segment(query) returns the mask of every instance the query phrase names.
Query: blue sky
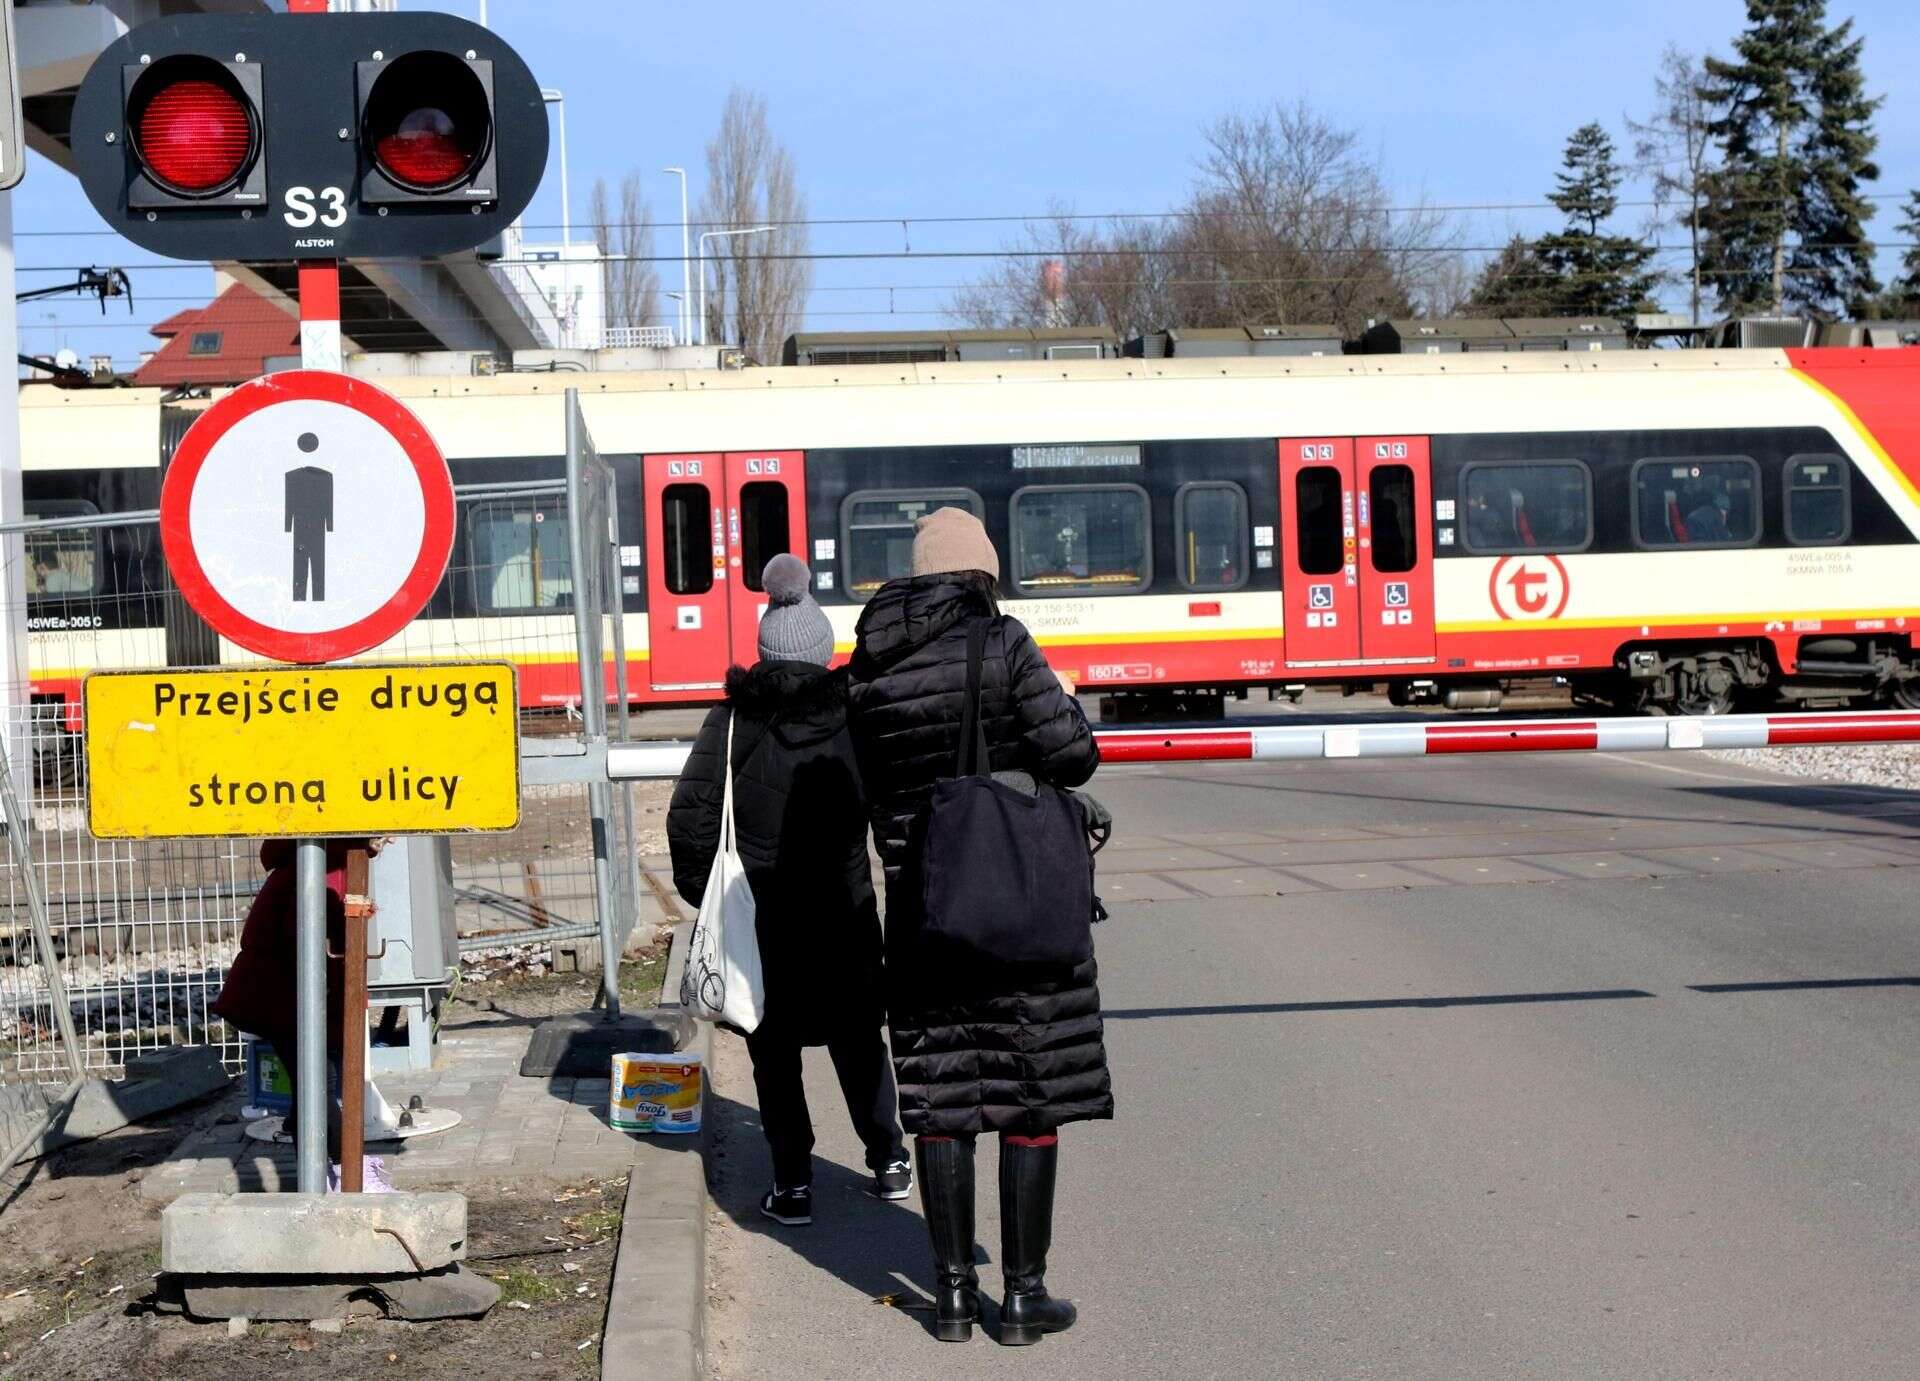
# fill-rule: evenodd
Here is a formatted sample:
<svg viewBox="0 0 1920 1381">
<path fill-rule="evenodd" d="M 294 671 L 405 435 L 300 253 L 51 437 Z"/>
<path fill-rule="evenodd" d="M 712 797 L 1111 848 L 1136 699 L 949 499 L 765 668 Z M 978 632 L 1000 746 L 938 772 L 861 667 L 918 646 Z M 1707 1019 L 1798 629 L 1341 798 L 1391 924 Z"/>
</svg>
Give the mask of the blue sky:
<svg viewBox="0 0 1920 1381">
<path fill-rule="evenodd" d="M 566 92 L 573 219 L 584 224 L 592 179 L 639 169 L 657 220 L 659 253 L 678 254 L 678 183 L 657 170 L 675 162 L 689 168 L 697 207 L 704 148 L 730 84 L 759 90 L 794 157 L 815 218 L 881 218 L 886 224 L 815 227 L 813 248 L 834 253 L 993 249 L 1018 234 L 1019 223 L 913 224 L 913 217 L 1039 215 L 1056 198 L 1085 213 L 1156 211 L 1178 204 L 1192 182 L 1200 127 L 1223 111 L 1300 98 L 1360 134 L 1397 196 L 1446 206 L 1537 205 L 1551 184 L 1567 132 L 1597 118 L 1626 146 L 1622 117 L 1651 107 L 1653 69 L 1665 44 L 1724 53 L 1745 16 L 1742 0 L 1611 0 L 1604 6 L 1512 0 L 1294 2 L 1105 0 L 1100 5 L 986 0 L 943 6 L 742 1 L 721 7 L 642 6 L 627 0 L 491 0 L 489 21 L 523 53 L 542 82 Z M 1893 239 L 1894 208 L 1920 180 L 1920 14 L 1910 0 L 1830 0 L 1829 15 L 1856 17 L 1870 90 L 1886 99 L 1877 121 L 1883 212 L 1869 230 Z M 949 289 L 984 267 L 964 260 L 821 263 L 808 318 L 814 330 L 915 327 L 941 323 Z M 106 352 L 129 364 L 150 341 L 143 327 L 208 295 L 211 275 L 197 268 L 134 269 L 135 313 L 71 301 L 22 307 L 23 350 Z M 71 177 L 36 159 L 14 200 L 22 288 L 52 280 L 31 265 L 153 263 L 103 229 Z M 1463 212 L 1463 240 L 1487 245 L 1551 223 L 1550 210 Z M 528 213 L 529 238 L 560 238 L 557 161 Z M 478 0 L 403 1 L 404 6 L 477 16 Z M 663 284 L 678 287 L 678 264 L 661 264 Z"/>
</svg>

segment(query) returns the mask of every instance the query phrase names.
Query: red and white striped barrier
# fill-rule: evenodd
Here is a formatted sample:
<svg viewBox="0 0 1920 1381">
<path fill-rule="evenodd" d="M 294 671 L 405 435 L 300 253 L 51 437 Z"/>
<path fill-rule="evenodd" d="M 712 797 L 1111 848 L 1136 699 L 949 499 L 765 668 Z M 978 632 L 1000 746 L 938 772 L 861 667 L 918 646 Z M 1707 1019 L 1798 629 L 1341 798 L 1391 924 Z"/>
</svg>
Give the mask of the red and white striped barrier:
<svg viewBox="0 0 1920 1381">
<path fill-rule="evenodd" d="M 1866 711 L 1822 714 L 1778 714 L 1695 717 L 1408 722 L 1254 726 L 1246 729 L 1102 730 L 1096 734 L 1105 763 L 1183 761 L 1432 756 L 1463 753 L 1626 752 L 1881 743 L 1920 742 L 1920 712 Z"/>
<path fill-rule="evenodd" d="M 1158 730 L 1099 729 L 1095 732 L 1104 763 L 1235 761 L 1404 757 L 1473 753 L 1626 752 L 1920 742 L 1920 711 L 1866 711 L 1858 712 L 1639 718 L 1379 722 L 1263 725 L 1239 729 L 1217 727 Z M 676 777 L 691 745 L 663 741 L 608 745 L 605 776 L 614 781 Z"/>
</svg>

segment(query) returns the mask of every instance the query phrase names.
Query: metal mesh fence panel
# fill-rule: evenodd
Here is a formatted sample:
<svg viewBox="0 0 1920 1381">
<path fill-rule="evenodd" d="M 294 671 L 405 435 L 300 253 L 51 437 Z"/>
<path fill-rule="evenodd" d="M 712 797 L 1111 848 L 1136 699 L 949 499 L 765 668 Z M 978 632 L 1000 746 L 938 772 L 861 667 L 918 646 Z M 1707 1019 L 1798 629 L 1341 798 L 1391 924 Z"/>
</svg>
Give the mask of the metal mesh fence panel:
<svg viewBox="0 0 1920 1381">
<path fill-rule="evenodd" d="M 209 634 L 169 587 L 154 514 L 102 516 L 90 506 L 42 503 L 0 560 L 0 590 L 9 589 L 19 562 L 26 578 L 30 687 L 3 724 L 34 823 L 27 840 L 7 839 L 0 934 L 0 1079 L 58 1080 L 63 1069 L 44 977 L 30 939 L 21 868 L 37 868 L 87 1067 L 112 1074 L 140 1052 L 178 1044 L 212 1045 L 232 1064 L 243 1059 L 242 1036 L 208 1012 L 238 947 L 241 924 L 260 882 L 257 840 L 96 840 L 86 828 L 81 681 L 89 671 L 205 664 L 215 647 L 223 665 L 248 665 L 262 660 Z M 619 578 L 611 538 L 612 472 L 599 462 L 592 479 L 594 572 L 576 582 L 564 477 L 470 486 L 459 491 L 461 533 L 442 589 L 422 616 L 366 660 L 511 660 L 520 671 L 523 735 L 578 734 L 582 729 L 582 686 L 576 654 L 575 601 L 603 629 L 616 605 Z M 457 836 L 453 840 L 456 922 L 463 936 L 591 925 L 596 919 L 594 866 L 585 790 L 568 786 L 525 788 L 522 826 L 510 834 Z M 630 806 L 616 846 L 623 936 L 635 913 Z"/>
</svg>

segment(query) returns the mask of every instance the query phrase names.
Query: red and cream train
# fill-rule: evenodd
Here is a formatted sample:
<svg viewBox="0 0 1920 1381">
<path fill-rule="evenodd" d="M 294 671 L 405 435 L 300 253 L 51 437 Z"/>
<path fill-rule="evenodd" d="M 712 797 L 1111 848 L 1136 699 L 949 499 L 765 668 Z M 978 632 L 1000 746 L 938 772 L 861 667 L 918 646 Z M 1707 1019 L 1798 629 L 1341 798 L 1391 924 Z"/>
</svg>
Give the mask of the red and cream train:
<svg viewBox="0 0 1920 1381">
<path fill-rule="evenodd" d="M 578 386 L 597 449 L 616 466 L 629 683 L 636 703 L 694 702 L 717 697 L 726 665 L 752 656 L 762 564 L 783 549 L 805 556 L 845 652 L 864 598 L 905 567 L 914 519 L 936 506 L 963 505 L 982 517 L 1002 554 L 1004 599 L 1081 687 L 1159 710 L 1262 687 L 1383 684 L 1399 699 L 1487 705 L 1512 681 L 1562 677 L 1581 695 L 1624 707 L 1719 712 L 1741 697 L 1920 704 L 1920 350 L 1811 349 L 908 365 L 381 380 L 426 420 L 464 486 L 560 475 L 563 387 Z M 529 705 L 573 699 L 571 587 L 561 500 L 478 496 L 463 502 L 452 567 L 425 616 L 374 656 L 513 655 Z M 86 669 L 242 659 L 166 596 L 151 528 L 55 529 L 30 538 L 28 579 L 35 693 L 69 701 Z M 50 519 L 154 507 L 164 455 L 190 415 L 149 391 L 28 390 L 22 409 L 28 514 Z"/>
</svg>

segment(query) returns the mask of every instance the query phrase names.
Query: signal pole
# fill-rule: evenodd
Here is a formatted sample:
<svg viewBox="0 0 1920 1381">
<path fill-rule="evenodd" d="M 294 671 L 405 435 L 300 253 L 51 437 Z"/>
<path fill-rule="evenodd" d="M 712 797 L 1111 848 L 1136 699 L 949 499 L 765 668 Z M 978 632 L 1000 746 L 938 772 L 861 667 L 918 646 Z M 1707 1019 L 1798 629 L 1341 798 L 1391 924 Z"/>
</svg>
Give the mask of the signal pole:
<svg viewBox="0 0 1920 1381">
<path fill-rule="evenodd" d="M 0 663 L 0 728 L 24 819 L 33 819 L 32 737 L 30 716 L 25 537 L 10 533 L 0 540 L 0 597 L 5 607 L 5 648 Z M 0 523 L 24 520 L 23 467 L 20 436 L 18 368 L 0 370 Z M 11 191 L 0 191 L 0 351 L 17 356 L 18 348 Z M 19 840 L 15 848 L 26 851 L 30 841 Z M 32 866 L 22 851 L 22 866 Z"/>
</svg>

